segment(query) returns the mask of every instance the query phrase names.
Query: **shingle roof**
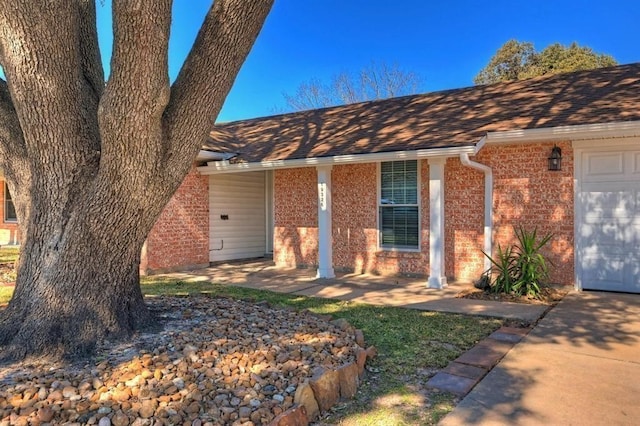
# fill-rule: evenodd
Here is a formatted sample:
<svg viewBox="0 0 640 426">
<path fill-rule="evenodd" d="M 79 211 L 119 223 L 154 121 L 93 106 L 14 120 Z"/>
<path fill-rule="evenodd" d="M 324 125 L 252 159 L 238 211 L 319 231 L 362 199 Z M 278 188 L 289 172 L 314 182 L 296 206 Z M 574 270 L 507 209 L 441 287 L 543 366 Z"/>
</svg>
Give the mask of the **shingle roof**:
<svg viewBox="0 0 640 426">
<path fill-rule="evenodd" d="M 247 162 L 293 159 L 474 145 L 486 132 L 640 120 L 640 63 L 571 73 L 527 80 L 464 88 L 267 117 L 215 125 L 205 147 L 215 151 L 239 153 L 239 160 Z"/>
</svg>

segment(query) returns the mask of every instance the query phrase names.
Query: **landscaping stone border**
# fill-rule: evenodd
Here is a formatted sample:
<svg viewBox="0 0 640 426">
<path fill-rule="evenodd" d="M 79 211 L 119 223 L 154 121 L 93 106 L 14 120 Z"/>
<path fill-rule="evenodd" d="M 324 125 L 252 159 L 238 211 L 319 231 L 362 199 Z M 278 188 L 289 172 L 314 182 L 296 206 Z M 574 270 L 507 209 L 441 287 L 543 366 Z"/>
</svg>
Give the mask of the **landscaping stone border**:
<svg viewBox="0 0 640 426">
<path fill-rule="evenodd" d="M 532 327 L 525 328 L 501 327 L 486 338 L 480 341 L 473 347 L 448 364 L 445 368 L 436 374 L 427 382 L 427 386 L 433 388 L 462 396 L 466 395 L 506 354 L 510 350 L 528 334 Z"/>
<path fill-rule="evenodd" d="M 356 395 L 357 389 L 365 373 L 365 365 L 367 361 L 374 358 L 377 354 L 376 348 L 372 345 L 365 349 L 366 345 L 362 330 L 356 329 L 343 319 L 332 320 L 331 323 L 354 335 L 358 347 L 356 351 L 356 360 L 336 368 L 327 368 L 320 366 L 316 367 L 311 378 L 307 379 L 298 385 L 294 398 L 294 406 L 273 419 L 269 426 L 306 426 L 323 412 L 330 410 L 338 401 L 351 399 Z"/>
</svg>

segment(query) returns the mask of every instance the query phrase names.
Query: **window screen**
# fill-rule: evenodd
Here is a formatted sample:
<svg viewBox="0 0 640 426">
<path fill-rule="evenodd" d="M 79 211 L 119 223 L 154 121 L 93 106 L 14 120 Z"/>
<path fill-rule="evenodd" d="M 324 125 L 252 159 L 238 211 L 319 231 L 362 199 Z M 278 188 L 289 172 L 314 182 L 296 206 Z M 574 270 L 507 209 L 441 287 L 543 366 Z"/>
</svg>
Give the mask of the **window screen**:
<svg viewBox="0 0 640 426">
<path fill-rule="evenodd" d="M 381 162 L 379 216 L 381 247 L 386 248 L 415 249 L 419 248 L 419 217 L 418 194 L 418 172 L 416 159 L 407 161 Z"/>
</svg>

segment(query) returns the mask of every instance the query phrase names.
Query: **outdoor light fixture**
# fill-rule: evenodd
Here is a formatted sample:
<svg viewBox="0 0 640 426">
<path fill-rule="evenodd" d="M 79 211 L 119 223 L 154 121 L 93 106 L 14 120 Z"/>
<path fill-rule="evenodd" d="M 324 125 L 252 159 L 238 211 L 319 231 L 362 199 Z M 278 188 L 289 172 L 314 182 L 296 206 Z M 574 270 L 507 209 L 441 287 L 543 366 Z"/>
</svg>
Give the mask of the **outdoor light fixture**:
<svg viewBox="0 0 640 426">
<path fill-rule="evenodd" d="M 561 163 L 562 159 L 561 154 L 561 149 L 555 145 L 552 149 L 551 154 L 548 159 L 548 170 L 553 171 L 560 171 L 561 169 Z"/>
</svg>

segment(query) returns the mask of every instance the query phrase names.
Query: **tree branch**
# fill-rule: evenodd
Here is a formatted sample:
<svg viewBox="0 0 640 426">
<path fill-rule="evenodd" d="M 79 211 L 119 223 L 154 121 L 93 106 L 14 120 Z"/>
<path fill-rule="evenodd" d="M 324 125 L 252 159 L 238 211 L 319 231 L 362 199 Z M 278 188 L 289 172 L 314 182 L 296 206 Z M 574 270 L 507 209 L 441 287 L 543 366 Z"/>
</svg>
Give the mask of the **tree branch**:
<svg viewBox="0 0 640 426">
<path fill-rule="evenodd" d="M 168 55 L 168 47 L 171 18 L 171 0 L 144 1 L 113 0 L 113 9 L 114 40 L 111 64 L 111 73 L 99 106 L 99 121 L 102 143 L 102 161 L 101 167 L 114 168 L 120 167 L 122 161 L 138 164 L 144 159 L 153 162 L 161 151 L 163 135 L 161 118 L 169 98 Z M 134 143 L 141 140 L 141 135 L 145 135 L 145 143 Z"/>
<path fill-rule="evenodd" d="M 78 47 L 84 42 L 80 42 L 80 22 L 84 16 L 80 9 L 93 6 L 87 4 L 90 0 L 35 2 L 24 0 L 11 1 L 11 6 L 0 5 L 0 47 L 8 89 L 19 121 L 23 139 L 30 163 L 38 168 L 41 175 L 52 165 L 64 161 L 71 165 L 70 170 L 85 166 L 95 147 L 95 141 L 90 136 L 96 133 L 95 107 L 90 111 L 93 98 L 82 88 L 87 79 L 82 70 L 81 62 L 91 60 L 81 57 Z M 54 116 L 57 125 L 52 126 L 49 121 Z M 38 25 L 34 25 L 33 16 L 38 16 Z M 54 175 L 51 179 L 60 179 Z"/>
<path fill-rule="evenodd" d="M 30 183 L 30 175 L 27 164 L 27 151 L 19 121 L 9 91 L 7 83 L 0 78 L 0 167 L 10 187 L 19 220 L 21 231 L 26 236 L 30 204 L 28 198 Z"/>
<path fill-rule="evenodd" d="M 26 148 L 17 113 L 16 113 L 6 81 L 0 79 L 0 169 L 7 169 L 8 162 L 12 161 L 12 157 L 26 158 Z"/>
<path fill-rule="evenodd" d="M 95 1 L 85 0 L 79 0 L 78 9 L 80 18 L 79 27 L 80 53 L 81 67 L 86 81 L 94 95 L 95 103 L 95 108 L 90 108 L 97 113 L 97 107 L 104 90 L 104 73 L 99 48 L 96 21 L 96 10 Z"/>
<path fill-rule="evenodd" d="M 235 79 L 239 70 L 253 45 L 273 4 L 273 0 L 216 0 L 208 13 L 192 48 L 172 88 L 170 103 L 165 114 L 165 122 L 168 130 L 169 142 L 166 153 L 167 169 L 176 176 L 182 174 L 192 161 L 214 122 Z"/>
</svg>

